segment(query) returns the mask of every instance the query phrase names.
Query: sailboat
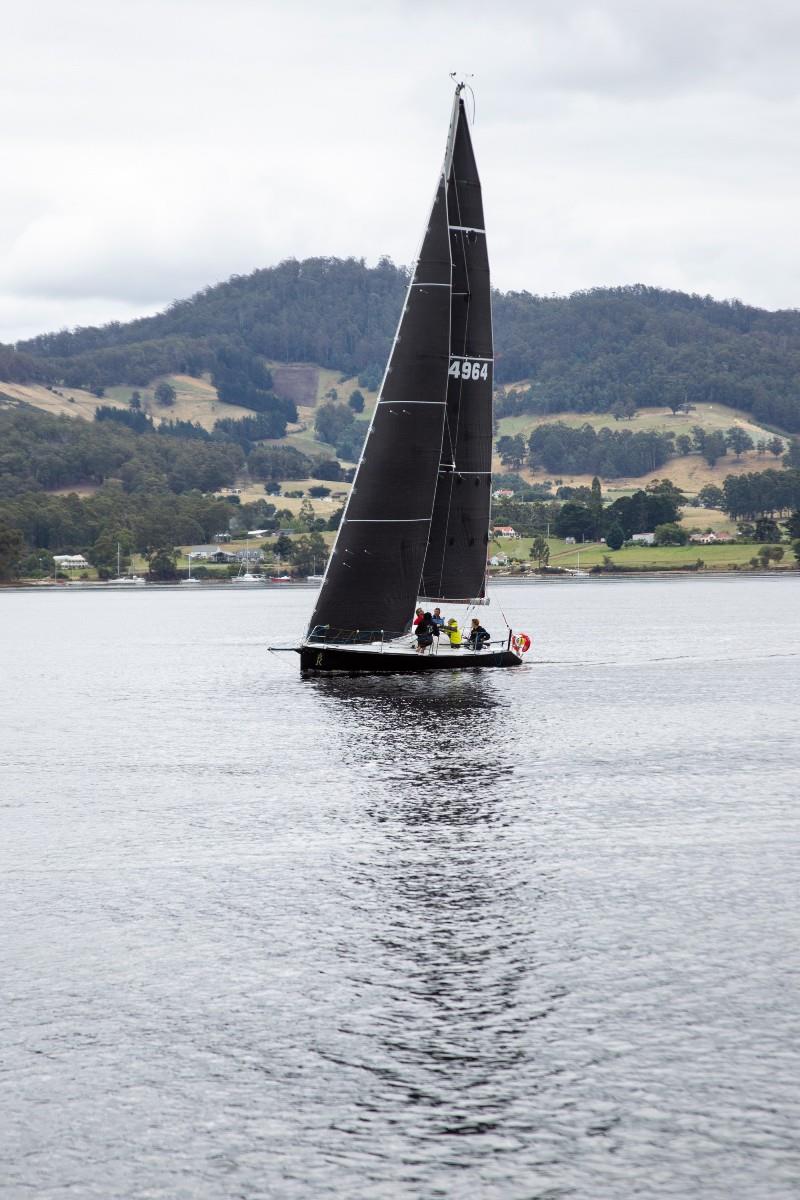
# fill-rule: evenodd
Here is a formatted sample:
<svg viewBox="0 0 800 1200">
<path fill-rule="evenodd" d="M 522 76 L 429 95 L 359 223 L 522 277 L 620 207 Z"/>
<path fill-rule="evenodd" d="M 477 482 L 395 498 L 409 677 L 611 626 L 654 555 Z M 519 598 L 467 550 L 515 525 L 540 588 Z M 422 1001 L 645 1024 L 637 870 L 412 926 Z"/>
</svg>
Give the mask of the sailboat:
<svg viewBox="0 0 800 1200">
<path fill-rule="evenodd" d="M 124 575 L 121 572 L 121 546 L 118 541 L 117 548 L 117 574 L 115 578 L 107 581 L 109 586 L 129 586 L 141 587 L 146 586 L 147 581 L 142 577 L 132 573 Z"/>
<path fill-rule="evenodd" d="M 409 635 L 416 605 L 485 605 L 491 491 L 493 352 L 490 281 L 481 191 L 462 93 L 465 85 L 456 86 L 443 164 L 429 217 L 357 471 L 308 630 L 298 649 L 303 672 L 427 672 L 431 670 L 519 666 L 527 637 L 515 638 L 512 629 L 480 650 L 453 646 L 443 635 L 422 655 Z"/>
<path fill-rule="evenodd" d="M 201 580 L 192 577 L 191 571 L 192 563 L 192 556 L 190 551 L 187 556 L 188 560 L 188 576 L 179 582 L 183 585 L 199 585 Z"/>
<path fill-rule="evenodd" d="M 262 585 L 265 581 L 263 575 L 251 572 L 249 568 L 250 558 L 249 543 L 247 541 L 245 550 L 241 559 L 238 573 L 230 582 L 241 585 Z"/>
</svg>

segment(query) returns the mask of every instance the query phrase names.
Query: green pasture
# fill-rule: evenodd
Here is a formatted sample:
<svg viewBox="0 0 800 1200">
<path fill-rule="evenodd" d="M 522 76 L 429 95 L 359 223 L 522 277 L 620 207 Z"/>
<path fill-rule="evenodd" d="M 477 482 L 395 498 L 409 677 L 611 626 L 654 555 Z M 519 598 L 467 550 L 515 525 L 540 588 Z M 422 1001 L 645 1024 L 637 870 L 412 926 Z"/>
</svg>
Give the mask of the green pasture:
<svg viewBox="0 0 800 1200">
<path fill-rule="evenodd" d="M 523 434 L 526 438 L 538 425 L 560 423 L 577 428 L 587 424 L 598 430 L 603 427 L 620 430 L 629 429 L 634 432 L 654 432 L 690 433 L 693 426 L 698 424 L 708 431 L 728 429 L 736 423 L 749 433 L 755 440 L 769 440 L 773 433 L 754 423 L 748 413 L 721 405 L 700 403 L 691 412 L 675 415 L 666 407 L 641 408 L 632 420 L 615 421 L 610 413 L 582 413 L 568 412 L 544 414 L 525 414 L 499 419 L 497 436 Z"/>
<path fill-rule="evenodd" d="M 718 570 L 748 567 L 751 558 L 757 555 L 760 546 L 741 544 L 713 545 L 692 544 L 684 546 L 657 547 L 638 544 L 615 552 L 610 550 L 602 543 L 590 543 L 567 545 L 563 540 L 551 538 L 547 541 L 550 548 L 549 566 L 586 570 L 601 563 L 606 556 L 621 568 L 652 569 L 674 569 L 693 566 L 701 558 L 705 569 Z M 490 542 L 490 554 L 502 553 L 524 561 L 531 561 L 531 538 L 509 539 L 500 538 Z M 772 565 L 770 569 L 794 569 L 795 562 L 790 545 L 784 547 L 784 560 L 776 566 Z"/>
</svg>

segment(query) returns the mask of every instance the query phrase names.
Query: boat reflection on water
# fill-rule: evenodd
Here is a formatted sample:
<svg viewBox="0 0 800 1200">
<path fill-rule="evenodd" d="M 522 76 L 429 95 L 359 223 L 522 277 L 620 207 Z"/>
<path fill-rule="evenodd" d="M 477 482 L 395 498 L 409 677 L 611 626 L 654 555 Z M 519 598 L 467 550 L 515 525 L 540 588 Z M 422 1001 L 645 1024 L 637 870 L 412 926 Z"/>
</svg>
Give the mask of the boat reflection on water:
<svg viewBox="0 0 800 1200">
<path fill-rule="evenodd" d="M 510 701 L 500 694 L 490 677 L 466 674 L 418 681 L 361 678 L 313 681 L 328 709 L 342 708 L 341 747 L 351 778 L 358 770 L 375 780 L 374 795 L 365 787 L 359 824 L 365 832 L 364 854 L 352 859 L 342 904 L 372 914 L 370 948 L 343 935 L 337 949 L 345 973 L 358 987 L 359 1000 L 337 1032 L 334 1045 L 319 1049 L 366 1072 L 371 1081 L 360 1089 L 349 1132 L 368 1141 L 376 1097 L 396 1093 L 397 1133 L 416 1149 L 405 1161 L 412 1179 L 417 1164 L 420 1183 L 438 1154 L 467 1167 L 489 1151 L 517 1148 L 523 1129 L 518 1113 L 531 1110 L 524 1097 L 553 1069 L 539 1049 L 546 1020 L 566 991 L 548 973 L 536 975 L 544 953 L 538 918 L 546 893 L 546 874 L 536 872 L 530 821 L 517 819 L 532 803 L 514 787 L 515 765 L 504 740 Z"/>
</svg>

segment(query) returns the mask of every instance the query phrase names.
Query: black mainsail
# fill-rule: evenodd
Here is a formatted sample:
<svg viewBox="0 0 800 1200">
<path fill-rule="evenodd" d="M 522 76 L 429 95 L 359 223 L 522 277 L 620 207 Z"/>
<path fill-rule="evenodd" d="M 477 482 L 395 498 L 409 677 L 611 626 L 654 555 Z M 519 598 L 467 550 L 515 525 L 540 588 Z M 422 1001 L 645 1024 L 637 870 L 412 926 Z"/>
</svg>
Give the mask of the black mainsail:
<svg viewBox="0 0 800 1200">
<path fill-rule="evenodd" d="M 443 170 L 362 455 L 308 632 L 311 641 L 354 641 L 397 636 L 408 632 L 417 595 L 454 601 L 476 599 L 484 596 L 491 480 L 492 406 L 492 336 L 489 273 L 480 185 L 459 86 L 456 93 Z"/>
<path fill-rule="evenodd" d="M 447 192 L 450 247 L 453 272 L 446 422 L 429 542 L 420 588 L 423 598 L 466 602 L 484 597 L 491 497 L 493 346 L 489 268 L 481 190 L 463 100 L 459 98 Z"/>
</svg>

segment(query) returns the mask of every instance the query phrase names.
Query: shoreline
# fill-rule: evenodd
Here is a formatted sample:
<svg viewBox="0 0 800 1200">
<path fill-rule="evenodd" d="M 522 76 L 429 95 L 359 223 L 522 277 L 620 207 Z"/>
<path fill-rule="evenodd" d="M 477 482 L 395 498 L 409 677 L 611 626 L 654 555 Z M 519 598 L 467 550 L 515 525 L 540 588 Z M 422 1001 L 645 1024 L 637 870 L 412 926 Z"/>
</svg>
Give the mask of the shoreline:
<svg viewBox="0 0 800 1200">
<path fill-rule="evenodd" d="M 724 569 L 700 571 L 678 570 L 587 572 L 578 576 L 567 574 L 550 574 L 520 577 L 506 576 L 490 578 L 490 585 L 535 586 L 556 584 L 581 586 L 589 582 L 616 582 L 636 580 L 682 579 L 686 580 L 709 579 L 800 579 L 800 568 L 787 567 L 764 570 L 746 570 Z M 141 594 L 155 591 L 180 591 L 190 595 L 202 591 L 229 591 L 234 592 L 319 590 L 320 584 L 303 581 L 287 583 L 266 583 L 234 587 L 230 581 L 202 582 L 191 588 L 183 587 L 181 581 L 148 583 L 145 587 L 120 588 L 103 582 L 79 581 L 58 583 L 46 582 L 5 581 L 0 583 L 0 593 L 41 593 L 108 592 L 112 594 Z"/>
</svg>

